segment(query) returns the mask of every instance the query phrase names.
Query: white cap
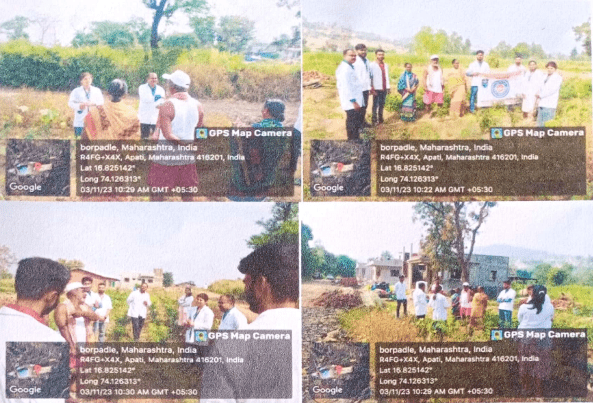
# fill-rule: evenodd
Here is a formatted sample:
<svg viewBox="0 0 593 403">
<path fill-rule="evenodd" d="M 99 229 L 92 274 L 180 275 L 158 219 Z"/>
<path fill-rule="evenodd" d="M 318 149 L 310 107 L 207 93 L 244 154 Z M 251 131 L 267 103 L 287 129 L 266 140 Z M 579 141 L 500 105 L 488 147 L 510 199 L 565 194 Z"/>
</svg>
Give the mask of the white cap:
<svg viewBox="0 0 593 403">
<path fill-rule="evenodd" d="M 463 285 L 464 286 L 469 286 L 470 284 L 468 282 L 464 282 Z"/>
<path fill-rule="evenodd" d="M 430 58 L 430 60 L 439 59 L 439 56 L 435 54 L 433 54 Z"/>
<path fill-rule="evenodd" d="M 169 80 L 174 84 L 185 89 L 188 89 L 190 85 L 191 80 L 188 74 L 180 70 L 177 70 L 171 74 L 163 74 L 163 78 L 167 80 Z"/>
<path fill-rule="evenodd" d="M 73 290 L 84 287 L 83 286 L 82 283 L 78 282 L 72 282 L 74 283 L 70 283 L 66 286 L 65 291 L 67 293 Z"/>
</svg>

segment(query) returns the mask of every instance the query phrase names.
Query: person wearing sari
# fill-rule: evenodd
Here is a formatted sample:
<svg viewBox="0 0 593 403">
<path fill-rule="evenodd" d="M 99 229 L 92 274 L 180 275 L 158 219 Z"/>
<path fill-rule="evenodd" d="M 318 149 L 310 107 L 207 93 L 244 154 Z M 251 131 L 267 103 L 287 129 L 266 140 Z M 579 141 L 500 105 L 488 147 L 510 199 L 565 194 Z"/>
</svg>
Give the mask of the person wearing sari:
<svg viewBox="0 0 593 403">
<path fill-rule="evenodd" d="M 419 85 L 419 81 L 416 74 L 412 73 L 412 63 L 405 63 L 405 69 L 398 82 L 398 91 L 402 97 L 402 104 L 400 114 L 401 120 L 409 122 L 412 122 L 416 120 L 416 102 L 415 95 Z"/>
<path fill-rule="evenodd" d="M 111 97 L 111 101 L 106 102 L 103 106 L 99 106 L 91 109 L 85 118 L 85 131 L 82 137 L 85 140 L 140 140 L 140 125 L 137 116 L 137 111 L 132 107 L 122 102 L 122 98 L 127 94 L 127 85 L 124 80 L 116 79 L 111 82 L 108 88 L 108 93 Z"/>
<path fill-rule="evenodd" d="M 449 94 L 451 99 L 450 110 L 450 117 L 462 117 L 465 104 L 466 95 L 467 91 L 466 86 L 466 80 L 464 71 L 460 67 L 459 59 L 453 59 L 452 66 L 453 64 L 453 71 L 448 74 L 447 79 Z"/>
</svg>

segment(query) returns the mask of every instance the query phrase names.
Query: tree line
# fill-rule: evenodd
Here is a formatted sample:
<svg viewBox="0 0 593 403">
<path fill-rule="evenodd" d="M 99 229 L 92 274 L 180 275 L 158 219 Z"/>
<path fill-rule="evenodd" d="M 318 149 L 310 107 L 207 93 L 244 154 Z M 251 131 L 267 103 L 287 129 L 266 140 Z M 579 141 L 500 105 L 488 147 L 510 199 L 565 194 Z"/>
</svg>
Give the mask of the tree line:
<svg viewBox="0 0 593 403">
<path fill-rule="evenodd" d="M 105 45 L 115 48 L 127 48 L 140 46 L 149 49 L 156 49 L 160 47 L 192 49 L 199 48 L 212 48 L 231 53 L 240 53 L 246 51 L 253 42 L 255 35 L 255 22 L 243 16 L 222 16 L 218 20 L 211 14 L 207 0 L 142 0 L 143 5 L 153 11 L 152 21 L 149 23 L 137 17 L 125 22 L 93 21 L 88 28 L 77 31 L 71 44 L 74 48 L 98 45 Z M 0 24 L 0 33 L 5 34 L 9 40 L 29 39 L 28 28 L 32 23 L 41 26 L 42 34 L 46 32 L 50 24 L 58 22 L 45 19 L 17 16 Z M 162 35 L 160 31 L 163 21 L 167 22 L 176 14 L 185 14 L 189 20 L 189 24 L 193 32 Z M 283 49 L 300 45 L 300 27 L 296 26 L 292 28 L 292 36 L 283 34 L 271 43 L 278 48 Z M 280 0 L 278 7 L 293 7 L 292 3 Z"/>
</svg>

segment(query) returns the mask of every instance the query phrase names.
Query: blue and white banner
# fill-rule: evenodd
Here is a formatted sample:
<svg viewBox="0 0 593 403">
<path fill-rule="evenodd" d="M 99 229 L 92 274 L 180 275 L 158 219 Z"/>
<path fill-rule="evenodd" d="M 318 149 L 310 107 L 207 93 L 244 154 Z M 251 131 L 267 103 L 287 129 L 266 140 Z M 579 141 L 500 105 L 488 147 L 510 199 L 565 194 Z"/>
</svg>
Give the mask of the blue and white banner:
<svg viewBox="0 0 593 403">
<path fill-rule="evenodd" d="M 489 107 L 495 104 L 501 104 L 510 105 L 520 103 L 520 98 L 523 74 L 522 71 L 510 73 L 491 73 L 480 76 L 482 83 L 478 86 L 477 107 Z"/>
</svg>

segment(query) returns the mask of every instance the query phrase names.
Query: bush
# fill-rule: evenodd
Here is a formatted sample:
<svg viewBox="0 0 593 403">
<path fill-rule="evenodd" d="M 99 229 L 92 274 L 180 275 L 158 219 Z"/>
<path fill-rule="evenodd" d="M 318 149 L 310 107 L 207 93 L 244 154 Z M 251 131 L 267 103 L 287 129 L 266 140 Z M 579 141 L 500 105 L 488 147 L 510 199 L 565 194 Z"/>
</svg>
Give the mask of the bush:
<svg viewBox="0 0 593 403">
<path fill-rule="evenodd" d="M 278 98 L 288 101 L 300 101 L 300 69 L 298 65 L 289 65 L 277 62 L 267 62 L 248 64 L 239 56 L 211 49 L 197 49 L 189 51 L 178 48 L 149 51 L 139 48 L 121 50 L 102 46 L 95 46 L 76 49 L 56 46 L 49 49 L 42 46 L 31 45 L 27 40 L 17 40 L 0 45 L 0 84 L 11 87 L 29 87 L 42 90 L 63 91 L 71 90 L 79 85 L 78 78 L 82 72 L 87 71 L 94 75 L 93 85 L 105 89 L 114 78 L 121 78 L 127 82 L 130 93 L 136 94 L 138 86 L 144 83 L 149 72 L 155 72 L 160 76 L 178 69 L 186 70 L 193 82 L 189 91 L 199 97 L 214 98 L 228 98 L 236 96 L 244 100 L 264 102 L 268 98 Z"/>
<path fill-rule="evenodd" d="M 213 283 L 208 286 L 208 291 L 222 295 L 229 294 L 233 295 L 237 298 L 242 298 L 244 291 L 244 284 L 242 280 L 220 280 Z"/>
</svg>

